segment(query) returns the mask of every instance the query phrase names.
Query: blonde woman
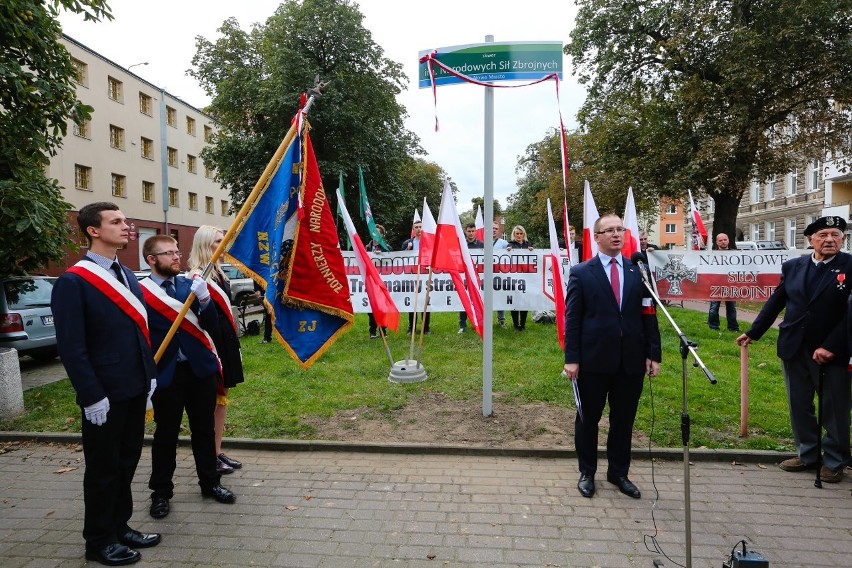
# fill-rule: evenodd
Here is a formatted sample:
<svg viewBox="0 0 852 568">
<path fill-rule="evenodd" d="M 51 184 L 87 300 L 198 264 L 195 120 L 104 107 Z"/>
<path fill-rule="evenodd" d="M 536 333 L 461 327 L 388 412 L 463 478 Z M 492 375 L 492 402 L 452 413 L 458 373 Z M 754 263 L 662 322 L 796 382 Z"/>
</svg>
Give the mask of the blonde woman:
<svg viewBox="0 0 852 568">
<path fill-rule="evenodd" d="M 242 467 L 241 463 L 224 454 L 221 447 L 228 404 L 227 394 L 229 389 L 244 381 L 239 339 L 236 326 L 231 309 L 231 295 L 229 282 L 217 262 L 209 278 L 211 297 L 218 312 L 219 327 L 209 332 L 222 363 L 222 375 L 217 386 L 217 401 L 214 413 L 214 426 L 217 461 L 217 471 L 221 474 L 229 474 Z M 189 271 L 191 275 L 202 273 L 211 260 L 213 253 L 223 240 L 224 232 L 217 227 L 205 225 L 198 228 L 195 235 L 189 259 Z"/>
<path fill-rule="evenodd" d="M 507 250 L 520 249 L 525 249 L 534 250 L 534 248 L 527 239 L 527 234 L 523 226 L 517 225 L 512 230 L 512 239 L 508 244 Z M 510 312 L 515 330 L 521 332 L 525 331 L 525 326 L 528 314 L 528 311 L 520 311 L 514 310 Z"/>
</svg>

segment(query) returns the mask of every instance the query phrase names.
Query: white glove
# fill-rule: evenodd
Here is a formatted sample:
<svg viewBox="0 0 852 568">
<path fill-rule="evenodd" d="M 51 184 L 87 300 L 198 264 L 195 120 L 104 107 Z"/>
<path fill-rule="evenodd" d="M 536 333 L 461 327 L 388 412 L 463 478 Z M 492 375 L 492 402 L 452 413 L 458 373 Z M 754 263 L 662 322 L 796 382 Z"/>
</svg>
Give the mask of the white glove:
<svg viewBox="0 0 852 568">
<path fill-rule="evenodd" d="M 208 286 L 206 280 L 200 277 L 197 277 L 192 280 L 191 288 L 191 292 L 198 298 L 201 303 L 206 302 L 210 298 L 210 294 L 208 290 Z"/>
<path fill-rule="evenodd" d="M 105 397 L 100 401 L 84 408 L 85 418 L 98 427 L 107 422 L 107 414 L 110 408 L 109 400 Z"/>
</svg>

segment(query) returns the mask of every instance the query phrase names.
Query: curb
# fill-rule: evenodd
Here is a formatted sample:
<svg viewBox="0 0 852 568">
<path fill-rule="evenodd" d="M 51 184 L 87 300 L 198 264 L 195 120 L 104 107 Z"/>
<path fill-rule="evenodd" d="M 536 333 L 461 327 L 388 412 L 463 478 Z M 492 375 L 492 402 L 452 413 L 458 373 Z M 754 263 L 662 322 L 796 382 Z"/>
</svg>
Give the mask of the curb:
<svg viewBox="0 0 852 568">
<path fill-rule="evenodd" d="M 496 448 L 475 446 L 414 444 L 394 444 L 359 442 L 284 440 L 264 439 L 227 438 L 223 440 L 223 447 L 239 449 L 288 452 L 307 452 L 311 451 L 398 454 L 437 455 L 455 455 L 485 457 L 531 457 L 555 459 L 576 459 L 576 450 L 553 448 Z M 690 462 L 707 462 L 776 463 L 796 455 L 791 453 L 760 450 L 689 448 Z M 82 444 L 81 434 L 17 432 L 0 432 L 0 442 L 28 442 L 70 444 Z M 672 461 L 683 461 L 684 448 L 652 448 L 650 452 L 653 459 Z M 644 460 L 644 449 L 633 448 L 634 458 Z M 183 436 L 179 438 L 179 445 L 190 446 L 190 438 Z M 605 456 L 605 448 L 600 447 L 598 452 L 601 457 Z M 150 445 L 153 438 L 146 435 L 145 444 Z"/>
</svg>

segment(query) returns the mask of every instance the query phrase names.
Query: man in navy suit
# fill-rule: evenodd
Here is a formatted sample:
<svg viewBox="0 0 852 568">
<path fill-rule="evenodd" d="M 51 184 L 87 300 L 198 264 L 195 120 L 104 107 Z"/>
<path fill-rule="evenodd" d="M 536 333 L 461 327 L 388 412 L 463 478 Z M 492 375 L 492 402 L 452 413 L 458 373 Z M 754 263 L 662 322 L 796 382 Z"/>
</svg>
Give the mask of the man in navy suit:
<svg viewBox="0 0 852 568">
<path fill-rule="evenodd" d="M 127 526 L 133 511 L 131 484 L 142 451 L 146 401 L 157 382 L 142 291 L 133 273 L 117 261 L 117 250 L 128 243 L 129 227 L 123 214 L 114 203 L 98 202 L 83 206 L 78 213 L 78 223 L 90 246 L 85 258 L 66 271 L 55 283 L 51 300 L 58 350 L 81 407 L 82 441 L 85 460 L 84 487 L 84 522 L 83 535 L 86 542 L 86 558 L 107 565 L 124 565 L 136 562 L 142 557 L 136 549 L 154 546 L 162 540 L 159 534 L 143 534 Z"/>
<path fill-rule="evenodd" d="M 598 426 L 607 399 L 610 406 L 610 426 L 607 441 L 608 468 L 607 480 L 617 486 L 622 493 L 634 498 L 640 498 L 641 492 L 628 478 L 631 456 L 632 430 L 645 375 L 652 377 L 658 375 L 661 358 L 660 336 L 652 297 L 643 284 L 640 269 L 621 255 L 625 231 L 621 219 L 615 215 L 604 215 L 594 223 L 594 238 L 599 251 L 597 256 L 572 268 L 567 283 L 564 372 L 569 379 L 577 383 L 583 416 L 575 418 L 575 438 L 580 474 L 578 489 L 583 497 L 592 497 L 596 491 L 594 478 L 597 467 Z"/>
<path fill-rule="evenodd" d="M 842 480 L 843 470 L 850 461 L 850 382 L 847 370 L 850 354 L 847 342 L 845 314 L 852 284 L 852 255 L 840 252 L 847 224 L 841 216 L 826 216 L 818 219 L 806 227 L 804 233 L 813 249 L 812 254 L 791 259 L 783 263 L 780 283 L 762 309 L 749 330 L 735 340 L 741 346 L 759 340 L 772 325 L 782 310 L 786 308 L 783 320 L 779 327 L 777 354 L 782 361 L 785 384 L 787 390 L 792 432 L 797 449 L 797 457 L 780 462 L 781 469 L 793 472 L 817 469 L 821 461 L 820 480 L 834 484 Z M 815 414 L 814 399 L 821 380 L 823 389 L 822 399 L 825 434 L 822 444 L 823 456 L 817 454 L 817 442 L 820 434 Z"/>
<path fill-rule="evenodd" d="M 149 481 L 152 502 L 149 511 L 152 517 L 159 519 L 168 515 L 174 488 L 173 477 L 176 466 L 177 443 L 184 409 L 188 417 L 191 434 L 191 445 L 202 495 L 227 504 L 235 503 L 236 496 L 220 484 L 221 475 L 217 472 L 214 431 L 214 415 L 217 379 L 222 369 L 211 339 L 205 330 L 217 326 L 217 315 L 204 279 L 197 277 L 191 280 L 179 275 L 181 258 L 175 239 L 166 235 L 155 235 L 145 241 L 143 254 L 152 271 L 150 276 L 141 282 L 148 310 L 153 348 L 158 351 L 190 292 L 196 297 L 158 363 L 158 386 L 152 397 L 156 426 L 152 448 L 152 471 Z"/>
</svg>

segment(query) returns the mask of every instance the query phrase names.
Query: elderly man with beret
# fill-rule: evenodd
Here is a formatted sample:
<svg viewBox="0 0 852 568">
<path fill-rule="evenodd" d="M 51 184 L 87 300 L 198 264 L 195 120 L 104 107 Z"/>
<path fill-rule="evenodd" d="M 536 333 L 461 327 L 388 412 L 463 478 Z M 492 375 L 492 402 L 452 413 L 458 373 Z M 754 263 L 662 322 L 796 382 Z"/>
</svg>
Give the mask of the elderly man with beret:
<svg viewBox="0 0 852 568">
<path fill-rule="evenodd" d="M 788 260 L 783 264 L 780 283 L 755 320 L 750 329 L 735 340 L 741 346 L 761 338 L 785 307 L 785 316 L 779 327 L 777 353 L 782 362 L 789 407 L 792 432 L 798 456 L 784 461 L 779 466 L 786 471 L 815 470 L 821 462 L 820 480 L 831 483 L 842 481 L 844 467 L 850 462 L 850 382 L 847 370 L 850 355 L 846 334 L 847 304 L 852 283 L 852 255 L 840 252 L 847 223 L 841 216 L 826 216 L 818 219 L 806 227 L 804 233 L 813 248 L 812 254 Z M 821 379 L 822 383 L 823 423 L 826 431 L 822 443 L 823 457 L 817 453 L 819 431 L 815 411 L 815 397 Z"/>
</svg>

